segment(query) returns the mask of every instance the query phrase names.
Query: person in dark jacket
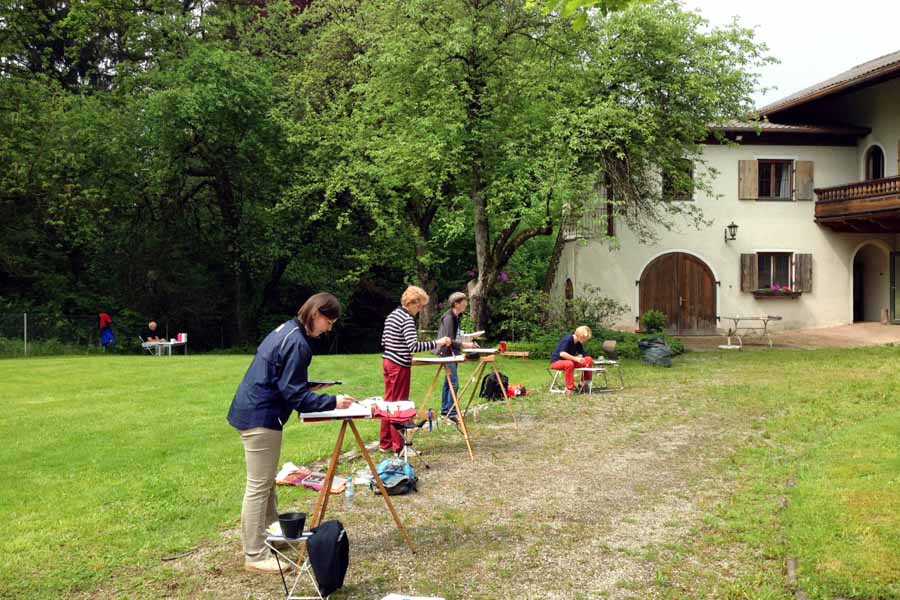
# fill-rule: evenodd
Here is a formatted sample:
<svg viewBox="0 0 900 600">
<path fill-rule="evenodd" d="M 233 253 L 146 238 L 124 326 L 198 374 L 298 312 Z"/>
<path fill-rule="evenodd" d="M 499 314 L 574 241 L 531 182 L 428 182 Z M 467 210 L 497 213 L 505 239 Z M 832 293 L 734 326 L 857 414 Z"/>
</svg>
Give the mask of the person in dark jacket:
<svg viewBox="0 0 900 600">
<path fill-rule="evenodd" d="M 332 294 L 318 293 L 309 298 L 299 310 L 297 318 L 287 321 L 268 334 L 259 347 L 233 398 L 227 417 L 229 423 L 239 431 L 244 448 L 247 478 L 241 514 L 241 530 L 245 559 L 245 569 L 252 572 L 279 573 L 278 563 L 265 547 L 266 527 L 278 518 L 275 485 L 282 440 L 282 430 L 293 412 L 315 412 L 349 407 L 353 400 L 350 396 L 312 393 L 308 388 L 308 368 L 313 357 L 308 340 L 329 332 L 340 314 L 340 304 Z"/>
<path fill-rule="evenodd" d="M 448 337 L 452 340 L 451 345 L 439 347 L 436 351 L 436 355 L 445 357 L 457 354 L 464 348 L 474 348 L 478 345 L 473 342 L 463 342 L 460 327 L 460 315 L 465 312 L 468 302 L 466 295 L 461 292 L 453 292 L 448 299 L 449 308 L 444 314 L 441 319 L 437 336 L 441 338 Z M 452 420 L 456 419 L 455 410 L 449 385 L 445 376 L 442 389 L 441 414 Z M 454 395 L 458 389 L 458 363 L 451 363 L 446 365 L 450 372 Z"/>
<path fill-rule="evenodd" d="M 585 326 L 580 326 L 571 334 L 563 336 L 550 358 L 550 368 L 556 370 L 564 370 L 564 375 L 567 395 L 574 393 L 574 369 L 581 367 L 590 367 L 594 364 L 592 358 L 586 354 L 583 344 L 590 340 L 592 336 L 591 328 Z M 587 381 L 591 379 L 591 373 L 584 373 L 582 381 Z"/>
<path fill-rule="evenodd" d="M 160 332 L 156 321 L 150 321 L 147 326 L 143 331 L 141 335 L 144 343 L 158 343 L 164 341 L 162 337 L 160 337 Z"/>
</svg>

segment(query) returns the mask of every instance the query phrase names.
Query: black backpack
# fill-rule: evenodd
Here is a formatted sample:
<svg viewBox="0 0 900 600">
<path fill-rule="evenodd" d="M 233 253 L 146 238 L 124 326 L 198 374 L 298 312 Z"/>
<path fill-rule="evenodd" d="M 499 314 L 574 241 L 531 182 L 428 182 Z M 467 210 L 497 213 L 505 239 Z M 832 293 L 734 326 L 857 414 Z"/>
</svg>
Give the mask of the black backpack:
<svg viewBox="0 0 900 600">
<path fill-rule="evenodd" d="M 499 374 L 501 383 L 498 383 L 496 373 L 491 373 L 483 379 L 480 392 L 480 396 L 489 400 L 498 400 L 504 397 L 503 390 L 507 389 L 509 381 L 507 376 L 501 373 Z"/>
<path fill-rule="evenodd" d="M 314 573 L 320 593 L 325 597 L 343 586 L 345 574 L 349 564 L 349 540 L 341 522 L 336 520 L 329 520 L 311 530 L 313 534 L 307 541 L 307 547 L 310 564 Z"/>
</svg>

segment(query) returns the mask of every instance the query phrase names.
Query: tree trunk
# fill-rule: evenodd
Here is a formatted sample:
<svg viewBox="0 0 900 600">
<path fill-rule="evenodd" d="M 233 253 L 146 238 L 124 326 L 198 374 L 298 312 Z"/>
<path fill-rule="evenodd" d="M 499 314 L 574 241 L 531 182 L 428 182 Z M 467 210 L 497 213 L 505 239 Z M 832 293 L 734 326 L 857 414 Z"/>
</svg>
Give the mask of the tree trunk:
<svg viewBox="0 0 900 600">
<path fill-rule="evenodd" d="M 240 210 L 235 201 L 233 185 L 227 173 L 218 172 L 214 184 L 227 242 L 226 253 L 228 264 L 232 272 L 232 299 L 234 311 L 234 323 L 236 335 L 236 341 L 240 343 L 247 341 L 247 330 L 244 320 L 244 304 L 243 300 L 244 276 L 242 265 L 242 250 L 240 244 L 241 218 Z"/>
<path fill-rule="evenodd" d="M 556 278 L 557 273 L 561 256 L 564 246 L 563 231 L 563 227 L 560 226 L 555 242 L 553 250 L 548 266 L 543 287 L 544 293 L 549 294 L 551 291 Z"/>
</svg>

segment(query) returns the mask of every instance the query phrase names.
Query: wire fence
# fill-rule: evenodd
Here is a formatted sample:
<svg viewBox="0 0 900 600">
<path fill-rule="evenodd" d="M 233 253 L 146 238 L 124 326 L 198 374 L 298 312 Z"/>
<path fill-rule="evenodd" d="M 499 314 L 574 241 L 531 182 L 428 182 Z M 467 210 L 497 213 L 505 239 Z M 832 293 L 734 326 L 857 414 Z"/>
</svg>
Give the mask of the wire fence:
<svg viewBox="0 0 900 600">
<path fill-rule="evenodd" d="M 141 320 L 124 318 L 117 320 L 113 314 L 112 330 L 116 341 L 106 349 L 100 344 L 99 314 L 64 314 L 36 311 L 16 313 L 0 313 L 0 356 L 30 356 L 52 354 L 104 352 L 141 353 L 140 337 L 147 324 Z M 224 327 L 220 321 L 203 328 L 206 334 L 202 340 L 196 340 L 200 346 L 226 348 Z M 157 319 L 159 335 L 167 339 L 175 338 L 177 334 L 186 331 L 164 319 Z"/>
<path fill-rule="evenodd" d="M 106 352 L 141 354 L 142 350 L 140 337 L 147 327 L 147 320 L 134 314 L 112 314 L 112 328 L 117 341 L 105 348 L 100 344 L 99 314 L 62 314 L 45 311 L 0 312 L 0 357 L 15 357 L 72 354 L 86 354 Z M 291 317 L 282 314 L 266 314 L 258 317 L 258 339 L 251 344 L 236 343 L 234 327 L 220 315 L 168 318 L 164 316 L 155 318 L 160 336 L 166 339 L 176 338 L 178 333 L 188 333 L 191 352 L 200 351 L 253 352 L 262 338 L 278 325 Z M 312 340 L 316 354 L 345 353 L 380 352 L 380 321 L 376 328 L 370 323 L 358 323 L 341 321 L 330 334 L 318 340 Z"/>
</svg>

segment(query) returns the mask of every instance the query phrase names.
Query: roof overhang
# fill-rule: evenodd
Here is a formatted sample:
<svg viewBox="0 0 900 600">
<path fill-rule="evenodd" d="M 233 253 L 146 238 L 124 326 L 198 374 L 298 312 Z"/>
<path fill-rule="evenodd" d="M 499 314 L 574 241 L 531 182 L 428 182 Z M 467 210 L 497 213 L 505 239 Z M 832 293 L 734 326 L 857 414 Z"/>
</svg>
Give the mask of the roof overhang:
<svg viewBox="0 0 900 600">
<path fill-rule="evenodd" d="M 859 138 L 871 132 L 870 128 L 851 126 L 797 125 L 771 123 L 767 121 L 743 122 L 708 127 L 707 144 L 735 143 L 747 145 L 810 145 L 833 146 L 856 146 Z"/>
<path fill-rule="evenodd" d="M 763 107 L 758 110 L 758 116 L 772 118 L 779 113 L 821 99 L 838 94 L 852 92 L 900 76 L 900 50 L 858 65 L 831 78 L 804 89 Z"/>
</svg>

